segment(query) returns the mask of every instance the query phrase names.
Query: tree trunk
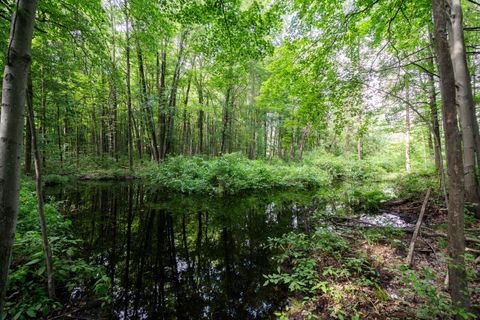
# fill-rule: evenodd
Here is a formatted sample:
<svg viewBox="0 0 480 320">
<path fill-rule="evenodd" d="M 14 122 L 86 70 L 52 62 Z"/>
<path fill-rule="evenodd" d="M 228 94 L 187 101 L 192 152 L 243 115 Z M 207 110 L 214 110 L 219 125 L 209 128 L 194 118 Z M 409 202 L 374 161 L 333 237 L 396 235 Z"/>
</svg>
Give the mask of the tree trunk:
<svg viewBox="0 0 480 320">
<path fill-rule="evenodd" d="M 20 158 L 23 130 L 23 111 L 25 103 L 25 92 L 27 81 L 27 75 L 31 60 L 31 47 L 34 23 L 37 6 L 37 0 L 17 0 L 17 9 L 12 18 L 9 47 L 7 52 L 4 70 L 0 125 L 0 318 L 2 317 L 11 255 L 15 234 L 19 203 L 20 171 Z"/>
<path fill-rule="evenodd" d="M 45 86 L 44 71 L 42 66 L 41 71 L 41 110 L 42 114 L 41 119 L 41 124 L 42 146 L 42 166 L 45 167 L 46 163 L 46 150 L 45 146 L 47 142 L 46 135 L 46 97 Z"/>
<path fill-rule="evenodd" d="M 182 139 L 182 151 L 185 155 L 188 149 L 188 134 L 187 130 L 188 126 L 187 125 L 187 116 L 188 116 L 187 112 L 187 108 L 189 99 L 189 95 L 191 87 L 191 75 L 188 80 L 186 93 L 184 102 L 183 117 Z"/>
<path fill-rule="evenodd" d="M 173 136 L 174 126 L 176 111 L 176 101 L 177 97 L 178 83 L 180 76 L 180 71 L 181 71 L 184 49 L 186 34 L 186 32 L 182 32 L 179 47 L 179 51 L 174 73 L 172 80 L 171 91 L 170 93 L 168 119 L 167 122 L 166 149 L 165 154 L 169 154 L 173 152 Z"/>
<path fill-rule="evenodd" d="M 24 160 L 25 164 L 25 173 L 26 175 L 30 175 L 32 171 L 32 140 L 31 129 L 30 120 L 28 116 L 26 117 L 25 136 L 25 156 Z"/>
<path fill-rule="evenodd" d="M 362 135 L 359 135 L 357 139 L 357 158 L 358 160 L 362 160 L 363 158 L 363 139 Z"/>
<path fill-rule="evenodd" d="M 303 157 L 303 153 L 305 145 L 305 144 L 309 131 L 310 128 L 307 126 L 302 129 L 302 134 L 299 151 L 298 158 L 299 161 L 301 161 Z M 279 144 L 279 148 L 280 150 L 280 146 Z"/>
<path fill-rule="evenodd" d="M 109 0 L 110 12 L 110 17 L 112 37 L 112 57 L 111 55 L 112 74 L 110 80 L 110 92 L 112 103 L 112 122 L 111 133 L 112 157 L 113 155 L 118 163 L 118 146 L 117 113 L 118 105 L 117 92 L 116 77 L 117 73 L 116 56 L 116 36 L 115 23 L 116 25 L 114 10 L 114 5 L 112 0 Z"/>
<path fill-rule="evenodd" d="M 36 134 L 34 117 L 33 106 L 33 91 L 31 78 L 29 73 L 27 92 L 27 102 L 29 125 L 30 125 L 31 141 L 33 146 L 35 169 L 36 188 L 37 198 L 37 208 L 39 216 L 40 225 L 42 236 L 42 241 L 45 258 L 47 274 L 47 283 L 49 298 L 55 298 L 55 287 L 53 273 L 53 266 L 52 251 L 49 243 L 47 225 L 44 210 L 42 182 L 42 176 L 40 156 L 38 149 L 37 137 Z"/>
<path fill-rule="evenodd" d="M 407 173 L 411 173 L 411 150 L 410 146 L 411 136 L 411 126 L 410 109 L 408 105 L 408 103 L 405 108 L 406 115 L 405 116 L 405 168 Z"/>
<path fill-rule="evenodd" d="M 222 155 L 229 152 L 228 151 L 229 141 L 231 138 L 230 134 L 229 125 L 231 122 L 230 117 L 231 119 L 230 108 L 233 93 L 233 89 L 231 85 L 229 85 L 225 96 L 225 103 L 223 111 L 222 130 L 221 142 L 221 146 L 220 150 Z"/>
<path fill-rule="evenodd" d="M 467 202 L 480 203 L 480 197 L 478 181 L 476 177 L 475 137 L 473 121 L 477 121 L 474 115 L 474 104 L 469 71 L 467 65 L 464 42 L 463 25 L 463 15 L 460 0 L 451 0 L 451 16 L 450 48 L 451 58 L 455 75 L 455 82 L 457 90 L 457 101 L 459 108 L 460 121 L 462 130 L 463 150 L 464 175 L 465 179 L 465 199 Z"/>
<path fill-rule="evenodd" d="M 126 0 L 125 5 L 124 12 L 126 20 L 126 65 L 127 73 L 126 71 L 127 93 L 127 101 L 128 123 L 128 152 L 129 166 L 130 170 L 133 170 L 133 126 L 132 109 L 131 86 L 131 79 L 130 48 L 129 24 L 128 5 L 128 0 Z"/>
<path fill-rule="evenodd" d="M 157 94 L 159 103 L 158 108 L 158 121 L 159 143 L 159 153 L 160 159 L 163 159 L 165 155 L 166 124 L 166 100 L 165 95 L 166 87 L 165 83 L 166 71 L 166 65 L 167 59 L 166 52 L 166 48 L 164 48 L 161 54 L 162 58 L 160 67 L 160 58 L 157 52 Z"/>
<path fill-rule="evenodd" d="M 203 142 L 204 138 L 204 117 L 205 119 L 204 111 L 205 110 L 201 109 L 198 112 L 198 119 L 197 123 L 198 129 L 198 147 L 197 151 L 199 154 L 203 154 L 204 150 Z M 195 81 L 198 97 L 198 101 L 200 105 L 202 109 L 203 107 L 204 101 L 203 86 L 203 82 L 201 83 L 196 77 Z M 202 64 L 200 59 L 200 68 Z"/>
<path fill-rule="evenodd" d="M 465 248 L 464 223 L 464 187 L 461 143 L 457 120 L 455 82 L 453 67 L 449 51 L 446 29 L 447 20 L 444 0 L 432 0 L 432 7 L 434 22 L 434 28 L 435 48 L 439 73 L 441 82 L 442 108 L 445 137 L 445 143 L 447 159 L 448 187 L 448 246 L 449 256 L 451 260 L 448 265 L 450 295 L 455 305 L 469 311 L 470 303 L 464 258 Z"/>
<path fill-rule="evenodd" d="M 154 160 L 158 163 L 160 159 L 157 142 L 155 128 L 153 121 L 153 115 L 151 106 L 148 100 L 146 82 L 145 78 L 145 74 L 143 64 L 143 58 L 138 37 L 136 37 L 137 41 L 136 42 L 138 62 L 139 72 L 142 92 L 141 90 L 141 103 L 146 112 L 147 120 L 147 124 L 150 132 L 151 140 L 152 151 Z"/>
<path fill-rule="evenodd" d="M 431 123 L 433 131 L 434 141 L 434 150 L 435 166 L 438 172 L 442 166 L 441 163 L 442 159 L 441 148 L 441 143 L 440 128 L 438 118 L 437 100 L 436 95 L 434 75 L 432 73 L 428 73 L 430 90 L 429 103 L 431 118 Z M 434 62 L 432 57 L 430 60 L 430 64 L 433 68 Z"/>
</svg>

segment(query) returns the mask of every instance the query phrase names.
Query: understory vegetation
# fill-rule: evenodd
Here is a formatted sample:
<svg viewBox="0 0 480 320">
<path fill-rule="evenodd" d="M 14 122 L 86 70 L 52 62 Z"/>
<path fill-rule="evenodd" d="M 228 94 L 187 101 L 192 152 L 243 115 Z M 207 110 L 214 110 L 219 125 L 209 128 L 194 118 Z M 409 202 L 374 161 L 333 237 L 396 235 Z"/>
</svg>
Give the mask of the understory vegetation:
<svg viewBox="0 0 480 320">
<path fill-rule="evenodd" d="M 62 310 L 67 303 L 73 305 L 77 301 L 92 299 L 103 302 L 109 302 L 108 290 L 110 286 L 110 281 L 102 266 L 92 265 L 87 258 L 81 256 L 82 240 L 75 237 L 72 228 L 72 221 L 60 214 L 57 208 L 61 203 L 51 200 L 45 206 L 45 213 L 49 227 L 49 239 L 53 254 L 54 278 L 57 289 L 57 299 L 50 299 L 47 290 L 47 274 L 41 235 L 38 219 L 37 202 L 32 181 L 26 180 L 20 194 L 21 207 L 20 209 L 12 263 L 5 312 L 2 319 L 12 320 L 39 319 L 56 313 Z"/>
<path fill-rule="evenodd" d="M 232 195 L 244 191 L 265 191 L 269 189 L 315 189 L 346 181 L 355 181 L 360 182 L 381 176 L 387 169 L 367 161 L 360 161 L 350 158 L 329 155 L 325 153 L 318 152 L 309 154 L 302 162 L 287 162 L 280 160 L 271 161 L 259 160 L 250 160 L 240 154 L 231 154 L 209 160 L 198 157 L 190 157 L 178 156 L 169 158 L 160 166 L 151 166 L 143 171 L 145 176 L 154 186 L 172 191 L 186 193 L 195 193 L 215 195 Z"/>
</svg>

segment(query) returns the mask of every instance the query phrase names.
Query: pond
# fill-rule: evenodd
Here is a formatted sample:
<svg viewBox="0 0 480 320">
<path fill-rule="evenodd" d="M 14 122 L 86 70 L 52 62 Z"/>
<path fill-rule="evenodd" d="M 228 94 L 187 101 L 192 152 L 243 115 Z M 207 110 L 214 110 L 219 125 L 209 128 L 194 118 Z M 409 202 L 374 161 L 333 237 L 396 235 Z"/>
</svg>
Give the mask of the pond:
<svg viewBox="0 0 480 320">
<path fill-rule="evenodd" d="M 58 199 L 66 199 L 62 209 L 72 220 L 76 235 L 85 241 L 83 253 L 91 263 L 104 265 L 113 282 L 112 305 L 104 312 L 109 319 L 270 319 L 286 304 L 287 291 L 277 287 L 264 286 L 265 279 L 263 275 L 273 272 L 276 268 L 268 242 L 269 237 L 276 237 L 295 229 L 308 231 L 313 213 L 321 204 L 314 193 L 306 192 L 295 193 L 279 192 L 216 198 L 205 196 L 189 196 L 156 191 L 138 182 L 118 183 L 107 183 L 77 182 L 65 188 L 48 191 Z"/>
</svg>

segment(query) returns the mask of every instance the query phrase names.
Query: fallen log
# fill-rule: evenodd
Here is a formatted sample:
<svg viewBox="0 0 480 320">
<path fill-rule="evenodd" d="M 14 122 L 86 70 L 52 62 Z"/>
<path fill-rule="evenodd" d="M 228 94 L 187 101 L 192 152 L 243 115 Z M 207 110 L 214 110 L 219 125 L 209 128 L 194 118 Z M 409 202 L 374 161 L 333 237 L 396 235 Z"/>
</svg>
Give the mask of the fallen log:
<svg viewBox="0 0 480 320">
<path fill-rule="evenodd" d="M 422 224 L 424 214 L 427 206 L 431 191 L 430 187 L 427 191 L 425 198 L 423 202 L 419 217 L 418 217 L 415 229 L 411 240 L 409 249 L 406 261 L 406 264 L 411 267 L 413 263 L 413 256 L 415 248 L 415 244 Z"/>
</svg>

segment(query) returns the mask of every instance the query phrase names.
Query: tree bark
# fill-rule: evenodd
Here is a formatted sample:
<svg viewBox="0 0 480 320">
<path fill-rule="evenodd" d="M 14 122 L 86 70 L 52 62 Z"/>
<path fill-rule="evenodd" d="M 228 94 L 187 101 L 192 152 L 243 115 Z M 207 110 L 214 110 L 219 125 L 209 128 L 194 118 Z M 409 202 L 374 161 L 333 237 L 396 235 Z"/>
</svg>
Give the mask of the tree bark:
<svg viewBox="0 0 480 320">
<path fill-rule="evenodd" d="M 145 78 L 145 74 L 143 64 L 143 57 L 138 37 L 137 38 L 137 52 L 139 72 L 141 85 L 141 102 L 146 112 L 147 120 L 151 138 L 151 143 L 153 154 L 154 160 L 158 163 L 160 159 L 157 141 L 156 136 L 155 127 L 153 121 L 153 114 L 151 106 L 148 100 L 146 82 Z"/>
<path fill-rule="evenodd" d="M 165 154 L 169 154 L 173 152 L 173 136 L 174 126 L 176 111 L 176 103 L 178 86 L 178 82 L 180 77 L 180 73 L 183 62 L 183 56 L 185 47 L 185 43 L 187 32 L 182 32 L 179 47 L 179 51 L 174 73 L 172 80 L 171 90 L 170 95 L 169 104 L 169 108 L 167 124 L 167 128 Z"/>
<path fill-rule="evenodd" d="M 447 20 L 444 0 L 432 0 L 432 10 L 434 22 L 434 35 L 436 56 L 441 83 L 442 105 L 443 120 L 445 135 L 445 143 L 447 160 L 448 186 L 448 246 L 449 256 L 451 260 L 448 265 L 450 294 L 455 305 L 469 311 L 470 303 L 464 258 L 465 248 L 464 221 L 464 188 L 462 156 L 460 134 L 458 128 L 456 104 L 455 80 L 453 67 L 449 51 L 446 29 Z"/>
<path fill-rule="evenodd" d="M 26 117 L 26 121 L 25 132 L 26 130 L 25 137 L 25 155 L 24 159 L 25 165 L 25 174 L 30 175 L 32 171 L 32 140 L 30 120 L 29 117 Z"/>
<path fill-rule="evenodd" d="M 129 22 L 128 7 L 128 0 L 125 0 L 124 6 L 124 12 L 126 20 L 126 67 L 127 71 L 126 73 L 127 95 L 127 102 L 128 124 L 128 152 L 129 166 L 130 170 L 133 170 L 133 132 L 132 134 L 133 128 L 132 108 L 131 87 L 131 78 L 130 47 L 130 38 L 129 31 L 130 25 L 129 27 L 130 20 Z"/>
<path fill-rule="evenodd" d="M 157 53 L 157 76 L 156 74 L 157 82 L 157 94 L 159 103 L 158 108 L 158 121 L 159 143 L 159 153 L 160 159 L 163 159 L 165 155 L 166 123 L 166 100 L 165 96 L 166 86 L 165 82 L 167 57 L 166 54 L 166 48 L 164 48 L 161 53 L 161 66 L 160 61 L 159 53 Z"/>
<path fill-rule="evenodd" d="M 186 93 L 184 101 L 183 118 L 182 139 L 182 151 L 185 155 L 188 149 L 188 141 L 189 143 L 187 128 L 188 130 L 187 119 L 188 116 L 187 109 L 189 99 L 189 95 L 191 87 L 191 79 L 192 81 L 191 75 L 188 80 Z"/>
<path fill-rule="evenodd" d="M 301 161 L 303 157 L 303 153 L 305 145 L 306 140 L 310 129 L 308 126 L 302 129 L 302 136 L 301 138 L 299 152 L 298 157 L 298 161 Z M 279 147 L 280 149 L 280 146 Z"/>
<path fill-rule="evenodd" d="M 450 51 L 455 77 L 455 82 L 457 90 L 457 101 L 459 108 L 460 121 L 462 132 L 464 173 L 465 181 L 465 199 L 467 202 L 480 203 L 480 198 L 479 185 L 476 176 L 476 154 L 474 126 L 473 122 L 477 121 L 474 112 L 474 103 L 470 79 L 470 75 L 467 64 L 464 41 L 463 24 L 463 15 L 460 0 L 451 0 L 450 29 Z"/>
<path fill-rule="evenodd" d="M 442 159 L 441 148 L 441 143 L 440 128 L 438 118 L 437 100 L 436 96 L 435 83 L 434 75 L 432 73 L 428 73 L 429 84 L 430 90 L 429 103 L 431 118 L 431 124 L 433 131 L 434 141 L 434 152 L 435 166 L 438 172 L 442 166 L 441 163 Z M 430 60 L 430 64 L 433 68 L 434 62 L 432 57 Z"/>
<path fill-rule="evenodd" d="M 230 115 L 230 111 L 229 109 L 232 92 L 232 88 L 229 84 L 225 97 L 225 103 L 223 113 L 222 129 L 221 144 L 221 153 L 222 155 L 228 152 L 227 149 L 228 144 L 227 139 L 229 139 L 229 131 L 228 129 L 230 121 L 229 122 Z"/>
<path fill-rule="evenodd" d="M 19 203 L 20 171 L 20 158 L 23 130 L 23 111 L 25 103 L 25 92 L 27 81 L 27 75 L 31 61 L 31 47 L 35 17 L 37 6 L 37 0 L 18 0 L 16 10 L 12 18 L 9 47 L 7 52 L 4 70 L 0 126 L 0 318 L 2 317 L 11 255 L 15 234 Z"/>
<path fill-rule="evenodd" d="M 55 298 L 55 288 L 53 272 L 53 266 L 52 251 L 50 245 L 49 246 L 48 233 L 46 219 L 44 211 L 42 183 L 42 176 L 40 156 L 38 148 L 33 109 L 33 90 L 31 77 L 29 73 L 27 92 L 27 102 L 29 125 L 30 125 L 31 141 L 33 147 L 35 170 L 36 191 L 37 197 L 37 209 L 39 216 L 40 225 L 42 236 L 42 241 L 45 258 L 47 274 L 47 280 L 48 294 L 51 299 Z"/>
<path fill-rule="evenodd" d="M 406 104 L 405 109 L 405 168 L 407 173 L 411 173 L 411 122 L 410 109 L 408 104 Z M 406 99 L 409 103 L 410 98 L 409 85 L 407 82 L 406 87 Z"/>
</svg>

